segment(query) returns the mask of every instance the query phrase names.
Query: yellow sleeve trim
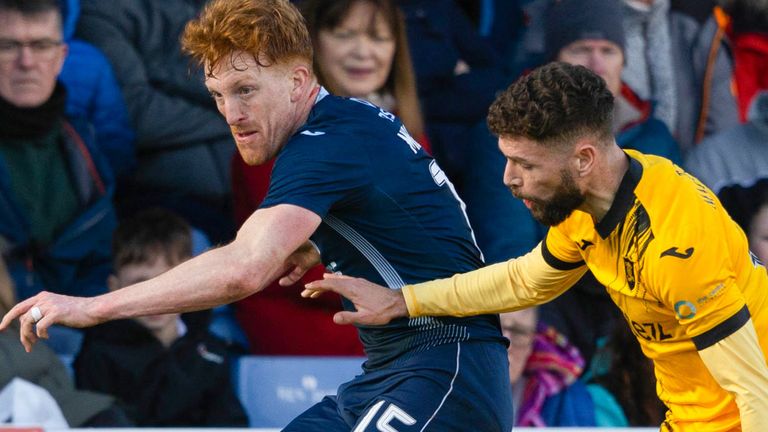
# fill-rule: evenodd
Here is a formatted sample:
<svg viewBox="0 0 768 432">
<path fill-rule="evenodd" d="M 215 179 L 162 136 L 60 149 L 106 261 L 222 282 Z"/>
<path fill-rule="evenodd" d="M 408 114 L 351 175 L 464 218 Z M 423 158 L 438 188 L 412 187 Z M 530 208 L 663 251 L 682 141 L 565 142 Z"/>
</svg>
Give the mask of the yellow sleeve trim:
<svg viewBox="0 0 768 432">
<path fill-rule="evenodd" d="M 568 270 L 557 269 L 548 264 L 543 257 L 541 244 L 524 256 L 501 263 L 492 265 L 470 272 L 443 279 L 403 287 L 403 294 L 410 316 L 437 315 L 465 316 L 508 311 L 521 309 L 546 302 L 558 296 L 580 279 L 586 271 L 586 266 Z"/>
</svg>

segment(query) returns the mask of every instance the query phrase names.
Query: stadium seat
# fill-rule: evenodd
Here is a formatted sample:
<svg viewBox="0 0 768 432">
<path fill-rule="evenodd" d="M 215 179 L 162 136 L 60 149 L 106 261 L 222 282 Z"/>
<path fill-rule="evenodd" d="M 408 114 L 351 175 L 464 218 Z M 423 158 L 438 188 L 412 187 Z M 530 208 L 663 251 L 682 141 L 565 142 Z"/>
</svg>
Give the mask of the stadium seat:
<svg viewBox="0 0 768 432">
<path fill-rule="evenodd" d="M 299 356 L 242 356 L 233 363 L 236 389 L 238 395 L 245 408 L 250 420 L 250 426 L 262 428 L 271 427 L 283 427 L 299 414 L 327 395 L 336 393 L 337 387 L 342 383 L 351 379 L 362 372 L 361 366 L 365 359 L 361 357 L 321 357 Z"/>
</svg>

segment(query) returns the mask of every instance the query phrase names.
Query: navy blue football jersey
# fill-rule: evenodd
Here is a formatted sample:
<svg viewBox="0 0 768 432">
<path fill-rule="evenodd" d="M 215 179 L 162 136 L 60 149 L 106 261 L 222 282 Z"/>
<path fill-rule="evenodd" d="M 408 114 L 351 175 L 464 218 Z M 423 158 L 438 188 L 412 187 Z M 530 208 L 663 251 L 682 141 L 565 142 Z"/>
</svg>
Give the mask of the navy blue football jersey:
<svg viewBox="0 0 768 432">
<path fill-rule="evenodd" d="M 279 154 L 274 165 L 269 192 L 261 207 L 290 204 L 310 210 L 322 218 L 322 223 L 311 238 L 320 250 L 323 263 L 329 271 L 362 278 L 393 288 L 470 271 L 483 265 L 482 256 L 476 244 L 461 201 L 443 172 L 436 163 L 409 134 L 396 116 L 365 101 L 331 96 L 323 89 L 306 122 L 291 138 Z M 496 315 L 485 315 L 471 318 L 439 317 L 402 318 L 384 326 L 360 326 L 359 332 L 368 357 L 365 367 L 369 370 L 389 365 L 405 354 L 443 344 L 473 340 L 502 340 Z M 345 308 L 352 309 L 351 303 L 345 300 Z"/>
</svg>

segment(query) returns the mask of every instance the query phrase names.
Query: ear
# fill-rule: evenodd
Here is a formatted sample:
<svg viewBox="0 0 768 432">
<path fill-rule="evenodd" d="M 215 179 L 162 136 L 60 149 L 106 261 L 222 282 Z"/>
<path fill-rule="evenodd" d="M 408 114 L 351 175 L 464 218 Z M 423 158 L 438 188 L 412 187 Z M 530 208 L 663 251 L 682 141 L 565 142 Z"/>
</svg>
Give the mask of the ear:
<svg viewBox="0 0 768 432">
<path fill-rule="evenodd" d="M 585 177 L 594 169 L 597 153 L 594 140 L 583 139 L 576 144 L 575 149 L 575 167 L 579 177 Z"/>
<path fill-rule="evenodd" d="M 290 75 L 291 81 L 291 102 L 296 102 L 300 100 L 304 92 L 304 90 L 311 80 L 312 74 L 309 66 L 302 64 L 297 64 L 292 67 Z"/>
</svg>

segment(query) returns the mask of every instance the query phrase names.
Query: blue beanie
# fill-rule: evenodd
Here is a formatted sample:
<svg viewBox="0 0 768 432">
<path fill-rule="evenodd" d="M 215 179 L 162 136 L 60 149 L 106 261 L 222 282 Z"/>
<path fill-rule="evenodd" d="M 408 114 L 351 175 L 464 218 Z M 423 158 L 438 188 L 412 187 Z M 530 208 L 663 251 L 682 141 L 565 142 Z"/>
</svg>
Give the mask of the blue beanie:
<svg viewBox="0 0 768 432">
<path fill-rule="evenodd" d="M 554 60 L 562 48 L 576 41 L 586 39 L 598 39 L 607 40 L 619 46 L 624 52 L 625 42 L 623 24 L 622 0 L 551 0 L 545 16 L 545 43 L 547 60 Z"/>
</svg>

